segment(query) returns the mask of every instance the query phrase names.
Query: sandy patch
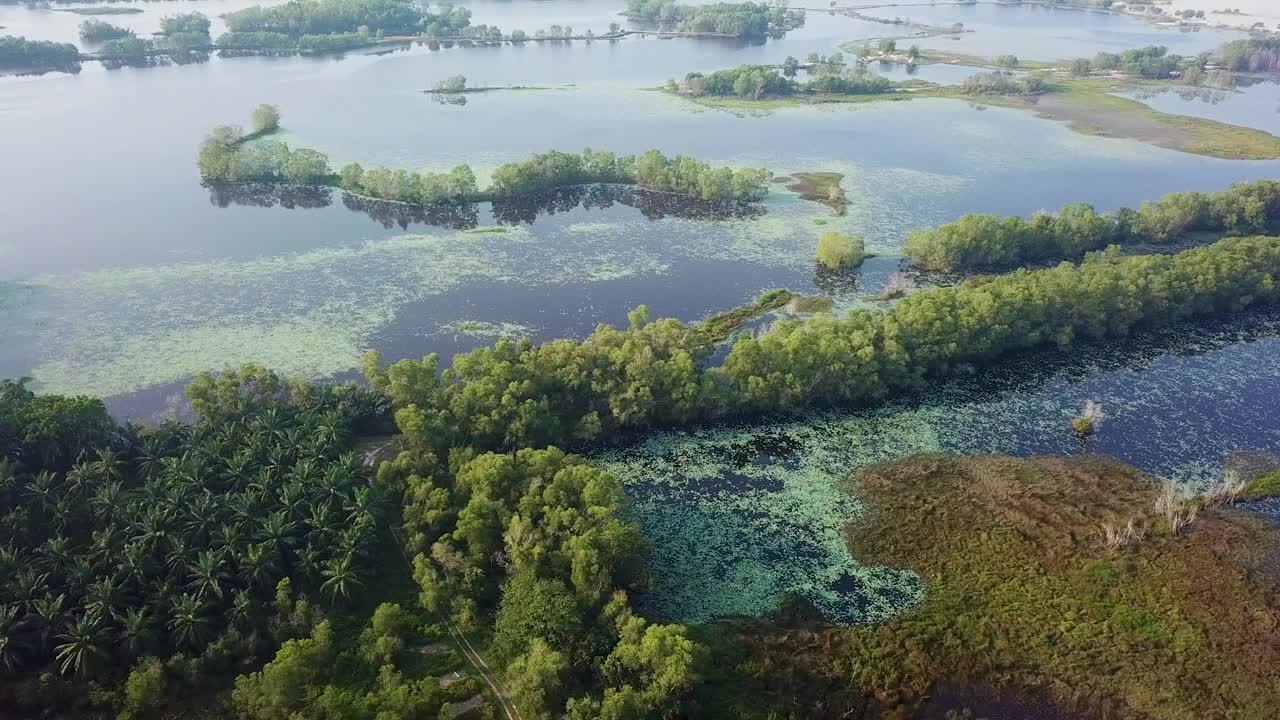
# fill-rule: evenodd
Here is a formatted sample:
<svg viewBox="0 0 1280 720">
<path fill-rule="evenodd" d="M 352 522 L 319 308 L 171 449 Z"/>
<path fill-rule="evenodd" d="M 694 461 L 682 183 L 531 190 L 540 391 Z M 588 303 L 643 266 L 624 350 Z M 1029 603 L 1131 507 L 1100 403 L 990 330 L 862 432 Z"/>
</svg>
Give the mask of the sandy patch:
<svg viewBox="0 0 1280 720">
<path fill-rule="evenodd" d="M 1232 27 L 1247 29 L 1259 22 L 1263 22 L 1268 28 L 1275 29 L 1280 23 L 1280 3 L 1276 0 L 1171 0 L 1166 4 L 1161 4 L 1167 15 L 1188 9 L 1206 11 L 1205 21 L 1212 24 L 1220 24 Z M 1214 12 L 1229 9 L 1239 9 L 1242 14 Z"/>
</svg>

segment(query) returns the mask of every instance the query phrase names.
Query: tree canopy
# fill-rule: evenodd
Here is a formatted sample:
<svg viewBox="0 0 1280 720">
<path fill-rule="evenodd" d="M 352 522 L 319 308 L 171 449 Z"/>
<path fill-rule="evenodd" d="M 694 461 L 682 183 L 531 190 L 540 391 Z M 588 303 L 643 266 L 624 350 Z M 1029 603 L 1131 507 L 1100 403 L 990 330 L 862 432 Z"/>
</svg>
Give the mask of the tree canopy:
<svg viewBox="0 0 1280 720">
<path fill-rule="evenodd" d="M 1236 184 L 1226 191 L 1209 194 L 1194 192 L 1170 194 L 1155 202 L 1146 202 L 1137 210 L 1122 208 L 1111 214 L 1099 214 L 1088 204 L 1075 204 L 1064 207 L 1056 214 L 1038 212 L 1029 219 L 978 214 L 967 215 L 952 223 L 908 234 L 904 251 L 915 263 L 928 269 L 948 271 L 992 266 L 1003 267 L 1049 259 L 1078 258 L 1087 251 L 1098 250 L 1113 244 L 1169 244 L 1197 231 L 1233 235 L 1267 234 L 1280 231 L 1280 181 L 1259 181 Z"/>
</svg>

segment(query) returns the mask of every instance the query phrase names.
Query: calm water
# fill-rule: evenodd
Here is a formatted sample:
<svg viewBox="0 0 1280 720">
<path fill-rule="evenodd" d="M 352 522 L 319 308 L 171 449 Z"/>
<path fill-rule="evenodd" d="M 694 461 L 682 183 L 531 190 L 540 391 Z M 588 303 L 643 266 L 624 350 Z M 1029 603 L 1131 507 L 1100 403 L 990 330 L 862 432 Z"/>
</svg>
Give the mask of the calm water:
<svg viewBox="0 0 1280 720">
<path fill-rule="evenodd" d="M 950 27 L 960 22 L 966 31 L 955 38 L 943 36 L 918 41 L 922 46 L 986 56 L 1013 54 L 1023 59 L 1047 61 L 1091 57 L 1100 51 L 1116 52 L 1152 45 L 1164 45 L 1173 53 L 1188 56 L 1212 50 L 1225 42 L 1242 36 L 1239 32 L 1213 29 L 1189 29 L 1156 26 L 1134 18 L 1093 11 L 1060 9 L 1031 5 L 1003 6 L 985 4 L 968 6 L 952 5 L 891 7 L 865 11 L 869 15 L 887 18 L 899 17 L 918 23 L 938 27 Z"/>
<path fill-rule="evenodd" d="M 1173 114 L 1201 117 L 1225 123 L 1255 128 L 1280 135 L 1280 83 L 1267 80 L 1243 82 L 1233 88 L 1213 89 L 1206 88 L 1164 89 L 1158 92 L 1142 91 L 1126 93 L 1125 97 L 1136 99 L 1160 111 Z"/>
</svg>

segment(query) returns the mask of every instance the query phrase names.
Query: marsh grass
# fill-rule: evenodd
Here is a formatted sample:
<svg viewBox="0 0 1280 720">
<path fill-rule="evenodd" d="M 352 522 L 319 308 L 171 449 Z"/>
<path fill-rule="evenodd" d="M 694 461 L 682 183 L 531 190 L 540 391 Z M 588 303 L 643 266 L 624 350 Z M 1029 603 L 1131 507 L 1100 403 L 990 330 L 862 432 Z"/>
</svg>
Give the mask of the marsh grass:
<svg viewBox="0 0 1280 720">
<path fill-rule="evenodd" d="M 1208 505 L 1182 534 L 1170 533 L 1157 512 L 1158 483 L 1135 469 L 1099 456 L 1074 459 L 928 456 L 868 469 L 850 485 L 868 510 L 847 532 L 850 549 L 859 560 L 912 568 L 925 579 L 926 597 L 917 609 L 880 626 L 749 629 L 737 634 L 748 654 L 740 664 L 756 693 L 744 693 L 745 717 L 767 717 L 769 697 L 788 698 L 800 717 L 908 717 L 939 686 L 987 686 L 1042 692 L 1089 717 L 1133 717 L 1181 720 L 1268 718 L 1280 700 L 1274 669 L 1280 661 L 1280 610 L 1274 561 L 1280 532 L 1253 515 Z M 1119 540 L 1110 549 L 1101 541 L 1097 529 L 1110 524 Z"/>
</svg>

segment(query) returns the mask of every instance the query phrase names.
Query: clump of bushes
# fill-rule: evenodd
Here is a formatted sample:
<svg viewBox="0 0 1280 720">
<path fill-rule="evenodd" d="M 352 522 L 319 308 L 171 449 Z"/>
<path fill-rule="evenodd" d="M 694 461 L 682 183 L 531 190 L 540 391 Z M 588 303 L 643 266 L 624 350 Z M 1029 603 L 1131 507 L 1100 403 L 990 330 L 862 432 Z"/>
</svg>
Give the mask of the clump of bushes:
<svg viewBox="0 0 1280 720">
<path fill-rule="evenodd" d="M 1023 78 L 1019 78 L 1009 73 L 1003 72 L 984 72 L 975 74 L 964 81 L 961 86 L 961 90 L 964 94 L 973 95 L 1001 95 L 1005 96 L 1022 95 L 1036 95 L 1048 91 L 1050 87 L 1046 79 L 1040 75 L 1033 75 Z"/>
<path fill-rule="evenodd" d="M 86 42 L 102 42 L 135 36 L 134 31 L 94 18 L 82 22 L 79 27 L 79 37 Z"/>
<path fill-rule="evenodd" d="M 1084 437 L 1094 434 L 1101 426 L 1104 416 L 1100 405 L 1090 399 L 1086 404 L 1082 413 L 1071 420 L 1071 428 L 1077 434 Z"/>
<path fill-rule="evenodd" d="M 820 237 L 817 248 L 816 258 L 819 265 L 826 268 L 835 270 L 856 267 L 862 264 L 865 257 L 865 246 L 863 238 L 844 233 L 832 231 L 825 233 Z"/>
</svg>

